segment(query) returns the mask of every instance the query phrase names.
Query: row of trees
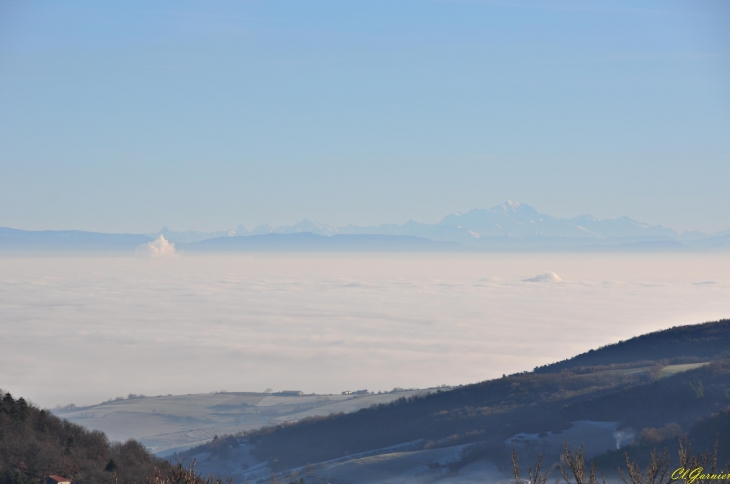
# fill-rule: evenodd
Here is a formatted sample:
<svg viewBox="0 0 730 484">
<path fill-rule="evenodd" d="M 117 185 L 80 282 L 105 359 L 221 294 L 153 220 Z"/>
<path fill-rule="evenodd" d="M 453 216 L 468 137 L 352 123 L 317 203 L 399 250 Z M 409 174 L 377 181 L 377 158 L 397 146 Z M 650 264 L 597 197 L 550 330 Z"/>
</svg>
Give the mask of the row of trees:
<svg viewBox="0 0 730 484">
<path fill-rule="evenodd" d="M 730 481 L 730 461 L 722 468 L 718 466 L 718 446 L 716 442 L 713 450 L 697 454 L 692 454 L 691 445 L 680 438 L 677 461 L 673 466 L 667 448 L 662 453 L 652 450 L 649 462 L 644 468 L 637 462 L 631 459 L 628 453 L 624 454 L 625 462 L 625 469 L 619 469 L 619 475 L 624 484 L 668 484 L 672 482 L 682 482 L 696 484 L 713 484 Z M 527 479 L 523 479 L 517 452 L 513 447 L 511 458 L 515 484 L 546 484 L 553 470 L 559 474 L 556 484 L 562 481 L 568 484 L 609 484 L 603 473 L 599 479 L 594 462 L 587 465 L 583 447 L 571 449 L 566 442 L 558 464 L 552 469 L 542 470 L 542 456 L 538 457 L 536 464 L 527 470 Z"/>
</svg>

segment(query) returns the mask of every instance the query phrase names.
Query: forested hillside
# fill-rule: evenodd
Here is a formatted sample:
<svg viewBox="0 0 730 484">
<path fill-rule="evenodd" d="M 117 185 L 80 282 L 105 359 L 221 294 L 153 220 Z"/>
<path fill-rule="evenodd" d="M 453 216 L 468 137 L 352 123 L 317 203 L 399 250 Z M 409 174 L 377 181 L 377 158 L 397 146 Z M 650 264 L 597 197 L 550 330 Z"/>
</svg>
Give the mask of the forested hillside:
<svg viewBox="0 0 730 484">
<path fill-rule="evenodd" d="M 54 474 L 69 478 L 76 484 L 115 483 L 115 476 L 120 484 L 145 482 L 161 462 L 135 441 L 131 440 L 124 443 L 110 443 L 105 434 L 99 431 L 90 431 L 80 426 L 59 418 L 47 411 L 30 404 L 23 398 L 15 398 L 10 394 L 0 390 L 0 484 L 37 484 L 44 477 Z"/>
<path fill-rule="evenodd" d="M 490 381 L 457 389 L 362 410 L 355 413 L 306 420 L 295 424 L 263 429 L 249 434 L 251 442 L 256 444 L 255 453 L 259 459 L 275 462 L 275 467 L 293 467 L 340 457 L 348 453 L 356 453 L 425 438 L 431 446 L 450 445 L 487 440 L 496 446 L 509 436 L 528 428 L 539 432 L 568 427 L 571 423 L 561 411 L 563 405 L 581 398 L 600 395 L 615 388 L 635 383 L 637 377 L 620 375 L 603 375 L 597 378 L 562 374 L 537 377 L 530 374 Z M 542 404 L 541 412 L 531 411 L 534 404 Z"/>
<path fill-rule="evenodd" d="M 584 353 L 563 361 L 535 368 L 536 373 L 556 372 L 567 369 L 605 365 L 618 365 L 643 362 L 652 363 L 665 360 L 669 363 L 678 363 L 698 361 L 706 361 L 722 357 L 730 357 L 730 319 L 714 322 L 676 327 L 639 336 Z"/>
<path fill-rule="evenodd" d="M 424 438 L 430 447 L 483 441 L 485 448 L 491 446 L 492 457 L 505 459 L 503 441 L 511 436 L 520 433 L 560 432 L 577 420 L 616 421 L 640 431 L 645 428 L 661 428 L 673 422 L 686 431 L 699 419 L 720 411 L 730 404 L 730 360 L 723 359 L 701 368 L 651 382 L 650 372 L 635 374 L 620 372 L 604 372 L 596 374 L 575 374 L 568 371 L 552 374 L 523 374 L 364 410 L 349 415 L 338 415 L 260 430 L 249 434 L 250 441 L 256 444 L 255 452 L 258 458 L 272 462 L 279 468 L 294 467 L 340 457 L 346 452 L 355 453 Z"/>
</svg>

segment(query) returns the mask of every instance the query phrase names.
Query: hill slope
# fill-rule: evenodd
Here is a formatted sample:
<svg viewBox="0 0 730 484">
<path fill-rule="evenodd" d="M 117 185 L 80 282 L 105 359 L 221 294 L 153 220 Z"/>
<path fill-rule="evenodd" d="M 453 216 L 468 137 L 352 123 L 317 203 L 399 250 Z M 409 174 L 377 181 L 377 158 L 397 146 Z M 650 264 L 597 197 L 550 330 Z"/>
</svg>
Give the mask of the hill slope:
<svg viewBox="0 0 730 484">
<path fill-rule="evenodd" d="M 149 396 L 134 395 L 130 398 L 120 398 L 97 405 L 82 407 L 70 406 L 54 410 L 55 414 L 91 429 L 104 431 L 111 439 L 121 441 L 131 438 L 140 442 L 151 451 L 162 457 L 171 453 L 211 440 L 214 436 L 254 429 L 297 420 L 310 416 L 324 416 L 332 413 L 351 412 L 376 404 L 428 392 L 428 390 L 388 392 L 380 395 L 316 395 L 286 396 L 262 393 L 226 392 L 187 395 Z"/>
<path fill-rule="evenodd" d="M 275 471 L 340 460 L 349 455 L 373 456 L 393 451 L 386 450 L 409 444 L 407 455 L 440 448 L 462 449 L 451 453 L 461 457 L 464 445 L 476 445 L 473 455 L 492 461 L 504 470 L 508 469 L 511 443 L 518 445 L 527 460 L 535 459 L 538 452 L 545 454 L 547 462 L 557 460 L 564 437 L 574 445 L 586 443 L 592 457 L 651 435 L 674 436 L 693 431 L 698 422 L 713 418 L 730 404 L 730 359 L 724 357 L 730 333 L 730 320 L 675 328 L 619 343 L 570 360 L 571 364 L 547 367 L 538 372 L 524 373 L 373 407 L 350 414 L 308 419 L 292 424 L 281 425 L 243 434 L 237 439 L 227 440 L 227 450 L 240 446 L 251 450 L 259 462 L 266 462 Z M 682 362 L 703 358 L 706 364 L 665 367 L 672 359 Z M 198 455 L 214 455 L 204 446 L 195 450 Z M 727 454 L 730 449 L 720 449 Z"/>
<path fill-rule="evenodd" d="M 666 360 L 671 363 L 706 361 L 722 357 L 730 357 L 730 320 L 722 320 L 716 322 L 676 327 L 639 336 L 578 355 L 570 359 L 536 368 L 535 373 L 557 372 L 566 369 L 606 365 L 619 365 Z"/>
</svg>

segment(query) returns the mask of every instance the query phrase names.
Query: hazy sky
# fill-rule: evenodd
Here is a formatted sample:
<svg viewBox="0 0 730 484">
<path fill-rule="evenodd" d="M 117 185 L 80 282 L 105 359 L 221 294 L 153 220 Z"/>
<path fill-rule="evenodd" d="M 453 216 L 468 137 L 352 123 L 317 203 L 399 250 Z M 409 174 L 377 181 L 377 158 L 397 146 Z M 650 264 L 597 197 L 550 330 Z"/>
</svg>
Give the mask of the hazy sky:
<svg viewBox="0 0 730 484">
<path fill-rule="evenodd" d="M 625 215 L 678 229 L 721 230 L 730 227 L 730 2 L 722 1 L 396 1 L 75 1 L 0 1 L 0 226 L 34 229 L 73 229 L 145 232 L 161 228 L 210 230 L 262 223 L 287 224 L 306 218 L 333 224 L 434 221 L 451 212 L 491 206 L 508 199 L 524 201 L 553 216 L 572 216 L 587 212 L 602 218 Z"/>
</svg>

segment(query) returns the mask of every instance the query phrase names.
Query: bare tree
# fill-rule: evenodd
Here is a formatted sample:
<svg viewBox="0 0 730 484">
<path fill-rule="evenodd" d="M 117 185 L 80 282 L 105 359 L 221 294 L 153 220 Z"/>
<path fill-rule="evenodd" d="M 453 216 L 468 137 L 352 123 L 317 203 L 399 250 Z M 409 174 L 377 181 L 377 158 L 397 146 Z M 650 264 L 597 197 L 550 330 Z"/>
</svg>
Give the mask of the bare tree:
<svg viewBox="0 0 730 484">
<path fill-rule="evenodd" d="M 706 475 L 711 476 L 717 473 L 718 469 L 717 464 L 718 446 L 719 442 L 717 437 L 713 449 L 698 455 L 692 455 L 691 445 L 680 438 L 679 445 L 679 468 L 686 472 L 691 476 L 694 471 L 699 475 Z M 693 483 L 700 484 L 716 483 L 719 479 L 715 478 L 706 479 L 693 478 Z M 725 466 L 730 474 L 730 462 Z"/>
<path fill-rule="evenodd" d="M 693 456 L 691 446 L 686 441 L 679 439 L 679 465 L 673 473 L 667 448 L 661 455 L 655 449 L 651 453 L 649 465 L 643 471 L 637 462 L 632 461 L 626 452 L 625 457 L 627 474 L 619 468 L 619 475 L 625 484 L 668 484 L 674 482 L 692 482 L 692 484 L 715 484 L 719 481 L 726 482 L 730 473 L 730 461 L 718 475 L 717 461 L 719 442 L 717 438 L 713 450 Z M 603 474 L 600 483 L 596 475 L 595 463 L 591 462 L 589 470 L 586 467 L 584 446 L 572 451 L 565 440 L 559 466 L 562 479 L 568 484 L 608 484 Z M 515 484 L 547 484 L 548 472 L 541 473 L 542 455 L 539 456 L 534 471 L 531 467 L 528 472 L 529 480 L 520 478 L 519 457 L 513 445 L 511 456 Z"/>
<path fill-rule="evenodd" d="M 528 470 L 528 484 L 546 484 L 548 477 L 548 470 L 541 474 L 542 454 L 540 454 L 534 469 L 531 466 Z M 524 484 L 520 479 L 519 458 L 513 445 L 511 456 L 515 480 L 515 484 Z"/>
<path fill-rule="evenodd" d="M 645 471 L 642 471 L 637 462 L 632 462 L 627 453 L 625 453 L 625 458 L 628 475 L 623 472 L 623 470 L 619 469 L 619 474 L 624 483 L 629 484 L 664 484 L 671 482 L 670 469 L 670 460 L 666 448 L 663 454 L 659 455 L 654 449 L 651 453 L 650 461 Z"/>
<path fill-rule="evenodd" d="M 564 441 L 564 451 L 561 457 L 560 471 L 564 481 L 568 484 L 571 484 L 574 479 L 576 484 L 599 484 L 596 474 L 595 464 L 591 461 L 590 469 L 586 475 L 584 448 L 582 444 L 579 449 L 572 451 L 569 447 L 567 441 Z M 603 475 L 601 480 L 603 484 L 607 484 Z"/>
<path fill-rule="evenodd" d="M 192 461 L 189 467 L 184 467 L 184 460 L 174 466 L 170 466 L 166 469 L 155 468 L 153 476 L 148 478 L 146 484 L 231 484 L 230 476 L 225 482 L 222 479 L 212 476 L 204 478 L 195 471 L 195 461 Z"/>
</svg>

